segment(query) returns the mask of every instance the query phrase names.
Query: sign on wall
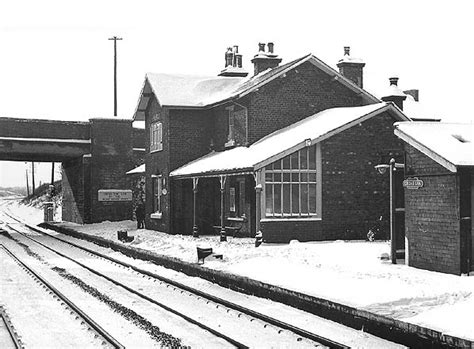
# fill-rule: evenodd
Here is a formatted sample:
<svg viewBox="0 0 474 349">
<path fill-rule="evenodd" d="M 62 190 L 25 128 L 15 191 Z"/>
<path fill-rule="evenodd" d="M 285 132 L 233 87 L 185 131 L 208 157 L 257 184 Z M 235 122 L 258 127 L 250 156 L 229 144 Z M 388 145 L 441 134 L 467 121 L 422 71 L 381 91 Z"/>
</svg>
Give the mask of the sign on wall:
<svg viewBox="0 0 474 349">
<path fill-rule="evenodd" d="M 424 186 L 424 182 L 416 177 L 409 177 L 403 181 L 403 187 L 409 189 L 418 189 Z"/>
<path fill-rule="evenodd" d="M 98 190 L 98 201 L 102 202 L 131 201 L 132 201 L 132 190 L 109 189 L 108 189 L 102 189 Z"/>
</svg>

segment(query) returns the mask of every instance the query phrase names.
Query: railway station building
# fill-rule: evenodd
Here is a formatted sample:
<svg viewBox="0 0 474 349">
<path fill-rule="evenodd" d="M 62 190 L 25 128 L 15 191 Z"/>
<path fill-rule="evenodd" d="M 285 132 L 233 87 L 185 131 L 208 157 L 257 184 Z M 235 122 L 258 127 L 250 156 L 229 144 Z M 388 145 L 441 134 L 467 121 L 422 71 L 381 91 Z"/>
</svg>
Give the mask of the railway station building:
<svg viewBox="0 0 474 349">
<path fill-rule="evenodd" d="M 381 100 L 363 89 L 363 62 L 352 57 L 347 46 L 336 70 L 311 54 L 282 65 L 272 43 L 259 45 L 259 50 L 252 60 L 254 70 L 250 75 L 244 70 L 237 46 L 227 49 L 224 68 L 217 76 L 208 77 L 147 73 L 134 116 L 134 121 L 144 121 L 146 138 L 145 163 L 142 167 L 146 184 L 146 228 L 176 234 L 210 234 L 237 233 L 242 236 L 254 236 L 258 232 L 262 232 L 264 241 L 277 242 L 365 238 L 370 227 L 381 217 L 389 219 L 389 176 L 380 176 L 374 168 L 377 164 L 388 163 L 391 157 L 403 162 L 403 141 L 394 135 L 394 122 L 411 120 L 401 110 L 406 95 L 391 93 Z M 404 245 L 404 237 L 400 236 L 400 245 Z"/>
</svg>

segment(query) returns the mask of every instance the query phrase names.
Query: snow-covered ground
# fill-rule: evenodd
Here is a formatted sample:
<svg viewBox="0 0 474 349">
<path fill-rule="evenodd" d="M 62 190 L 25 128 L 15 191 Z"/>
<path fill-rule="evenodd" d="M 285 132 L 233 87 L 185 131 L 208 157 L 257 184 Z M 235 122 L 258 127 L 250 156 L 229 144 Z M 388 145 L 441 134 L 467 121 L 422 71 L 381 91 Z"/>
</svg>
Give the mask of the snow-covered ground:
<svg viewBox="0 0 474 349">
<path fill-rule="evenodd" d="M 474 340 L 474 323 L 470 321 L 474 307 L 474 277 L 457 276 L 421 270 L 398 264 L 394 265 L 380 259 L 381 254 L 389 252 L 390 247 L 388 242 L 344 241 L 301 243 L 295 241 L 289 244 L 263 244 L 255 249 L 253 239 L 238 239 L 228 238 L 228 242 L 220 243 L 218 236 L 205 236 L 195 239 L 190 236 L 171 235 L 149 230 L 136 230 L 136 221 L 123 221 L 84 225 L 62 223 L 67 227 L 86 233 L 117 241 L 117 230 L 126 230 L 136 238 L 129 245 L 145 249 L 191 262 L 196 262 L 196 246 L 212 247 L 214 251 L 225 255 L 223 260 L 205 260 L 206 267 L 226 271 L 315 296 L 327 299 L 430 328 L 452 335 Z M 42 220 L 42 212 L 30 207 L 20 206 L 13 209 L 21 217 L 27 217 L 33 224 Z"/>
</svg>

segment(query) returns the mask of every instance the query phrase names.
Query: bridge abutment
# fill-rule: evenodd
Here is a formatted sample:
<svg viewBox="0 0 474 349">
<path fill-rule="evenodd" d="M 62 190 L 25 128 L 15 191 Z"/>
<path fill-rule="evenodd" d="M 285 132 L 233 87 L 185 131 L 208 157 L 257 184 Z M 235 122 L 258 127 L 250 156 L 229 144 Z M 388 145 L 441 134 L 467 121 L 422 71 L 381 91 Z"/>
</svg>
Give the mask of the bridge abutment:
<svg viewBox="0 0 474 349">
<path fill-rule="evenodd" d="M 90 127 L 91 151 L 80 158 L 63 162 L 63 220 L 71 221 L 82 224 L 95 223 L 108 220 L 113 221 L 132 219 L 132 205 L 131 196 L 124 192 L 131 189 L 130 179 L 125 175 L 133 166 L 133 132 L 131 120 L 113 118 L 95 118 L 90 120 Z M 101 190 L 102 195 L 98 195 Z M 106 192 L 106 197 L 102 194 Z"/>
</svg>

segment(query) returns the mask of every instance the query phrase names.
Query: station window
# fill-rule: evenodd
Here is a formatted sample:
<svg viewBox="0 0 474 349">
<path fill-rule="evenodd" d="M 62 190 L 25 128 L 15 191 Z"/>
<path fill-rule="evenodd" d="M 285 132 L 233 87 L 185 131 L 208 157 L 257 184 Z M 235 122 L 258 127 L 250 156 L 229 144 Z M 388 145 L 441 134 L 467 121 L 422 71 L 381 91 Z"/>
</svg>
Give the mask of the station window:
<svg viewBox="0 0 474 349">
<path fill-rule="evenodd" d="M 152 177 L 153 199 L 153 215 L 158 218 L 161 218 L 162 210 L 162 197 L 163 179 L 162 175 L 154 175 Z"/>
<path fill-rule="evenodd" d="M 150 152 L 159 151 L 163 150 L 162 137 L 162 124 L 161 122 L 157 122 L 150 125 Z"/>
<path fill-rule="evenodd" d="M 321 181 L 319 148 L 318 144 L 302 149 L 274 162 L 265 167 L 265 213 L 267 217 L 321 217 Z"/>
</svg>

